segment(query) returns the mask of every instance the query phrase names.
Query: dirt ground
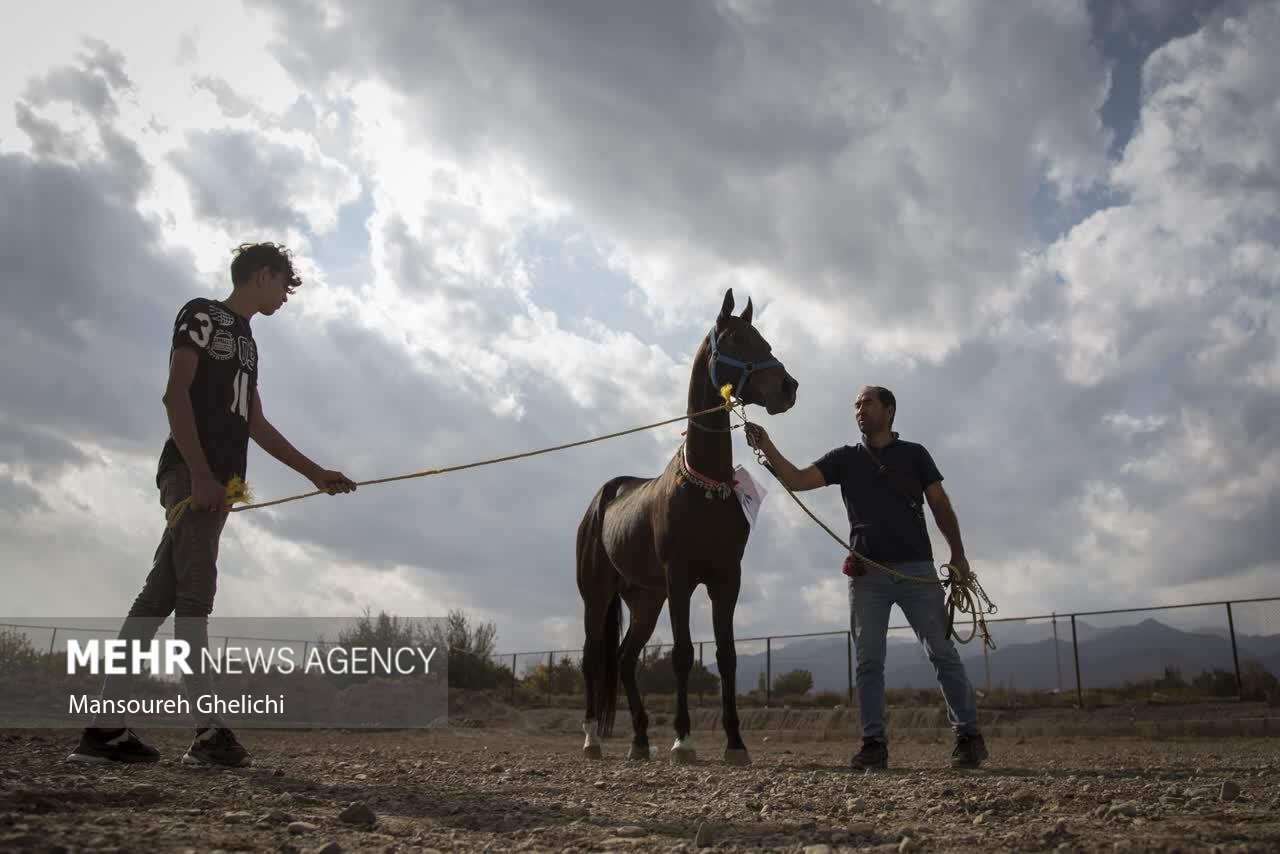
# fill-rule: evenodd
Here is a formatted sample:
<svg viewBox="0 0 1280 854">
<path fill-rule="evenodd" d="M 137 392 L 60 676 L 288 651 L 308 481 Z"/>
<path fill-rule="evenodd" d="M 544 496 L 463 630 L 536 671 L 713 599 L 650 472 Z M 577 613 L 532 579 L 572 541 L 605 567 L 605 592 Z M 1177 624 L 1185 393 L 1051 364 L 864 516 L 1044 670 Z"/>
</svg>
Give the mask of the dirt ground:
<svg viewBox="0 0 1280 854">
<path fill-rule="evenodd" d="M 1280 851 L 1280 738 L 992 737 L 990 762 L 980 771 L 952 771 L 947 764 L 951 743 L 940 735 L 895 740 L 889 772 L 863 774 L 846 771 L 852 741 L 797 741 L 746 732 L 755 764 L 745 769 L 722 762 L 723 733 L 698 732 L 699 761 L 692 766 L 669 763 L 667 726 L 654 727 L 655 759 L 648 763 L 625 760 L 630 724 L 624 712 L 600 762 L 581 758 L 581 733 L 555 731 L 510 712 L 485 720 L 458 718 L 446 729 L 390 732 L 240 732 L 257 761 L 253 768 L 234 771 L 194 771 L 178 763 L 190 734 L 165 729 L 143 733 L 165 752 L 159 765 L 98 769 L 64 764 L 77 738 L 73 731 L 2 731 L 0 740 L 0 851 L 94 851 L 562 851 L 842 851 Z"/>
</svg>

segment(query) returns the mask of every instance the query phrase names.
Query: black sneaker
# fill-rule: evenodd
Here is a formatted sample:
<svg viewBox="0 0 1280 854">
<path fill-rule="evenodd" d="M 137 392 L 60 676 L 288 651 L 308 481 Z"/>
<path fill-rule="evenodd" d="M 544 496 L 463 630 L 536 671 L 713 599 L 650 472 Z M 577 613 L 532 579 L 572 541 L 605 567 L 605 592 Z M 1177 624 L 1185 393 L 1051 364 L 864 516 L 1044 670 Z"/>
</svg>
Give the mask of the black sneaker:
<svg viewBox="0 0 1280 854">
<path fill-rule="evenodd" d="M 252 756 L 239 742 L 229 728 L 204 728 L 197 731 L 197 736 L 182 758 L 183 764 L 205 767 L 211 766 L 232 768 L 249 766 L 253 764 Z"/>
<path fill-rule="evenodd" d="M 144 763 L 153 763 L 159 761 L 160 755 L 158 750 L 142 741 L 132 730 L 127 728 L 111 729 L 101 729 L 89 727 L 83 730 L 79 743 L 75 751 L 67 757 L 66 762 L 89 765 L 102 765 Z"/>
<path fill-rule="evenodd" d="M 978 768 L 984 760 L 988 758 L 988 753 L 983 736 L 979 734 L 966 735 L 962 734 L 957 737 L 955 748 L 952 754 L 951 762 L 952 768 Z"/>
<path fill-rule="evenodd" d="M 876 738 L 864 738 L 861 750 L 852 757 L 850 764 L 852 770 L 883 770 L 887 768 L 888 754 L 887 743 Z"/>
</svg>

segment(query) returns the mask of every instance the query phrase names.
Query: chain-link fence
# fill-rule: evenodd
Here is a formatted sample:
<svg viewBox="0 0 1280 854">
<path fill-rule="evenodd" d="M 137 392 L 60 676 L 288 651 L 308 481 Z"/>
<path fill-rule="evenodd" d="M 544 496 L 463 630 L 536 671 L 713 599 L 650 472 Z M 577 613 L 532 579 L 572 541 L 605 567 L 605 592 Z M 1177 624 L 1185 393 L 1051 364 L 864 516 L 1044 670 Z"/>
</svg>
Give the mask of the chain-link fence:
<svg viewBox="0 0 1280 854">
<path fill-rule="evenodd" d="M 1136 699 L 1229 698 L 1280 702 L 1280 597 L 1255 599 L 1003 618 L 987 621 L 997 648 L 986 648 L 979 639 L 958 646 L 966 671 L 986 706 L 1106 704 Z M 780 706 L 826 708 L 856 704 L 857 657 L 849 631 L 737 638 L 736 696 L 739 707 Z M 909 624 L 893 624 L 888 631 L 884 680 L 891 702 L 936 701 L 938 688 L 933 666 Z M 519 705 L 549 705 L 566 700 L 582 704 L 581 680 L 575 697 L 558 691 L 547 693 L 538 676 L 551 659 L 580 661 L 580 651 L 500 654 L 514 673 L 509 695 Z M 675 691 L 670 643 L 648 645 L 641 656 L 637 681 L 647 705 L 657 708 Z M 720 690 L 714 640 L 694 640 L 694 665 L 689 688 L 690 706 L 718 705 Z M 956 626 L 962 638 L 968 635 L 969 625 Z"/>
</svg>

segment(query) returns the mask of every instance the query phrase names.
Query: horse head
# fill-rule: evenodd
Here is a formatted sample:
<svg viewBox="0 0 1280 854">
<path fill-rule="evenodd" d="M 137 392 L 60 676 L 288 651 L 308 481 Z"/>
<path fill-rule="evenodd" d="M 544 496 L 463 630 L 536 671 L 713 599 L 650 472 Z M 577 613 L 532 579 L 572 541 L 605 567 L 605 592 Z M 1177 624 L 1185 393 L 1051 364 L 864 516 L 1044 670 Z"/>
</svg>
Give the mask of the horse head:
<svg viewBox="0 0 1280 854">
<path fill-rule="evenodd" d="M 728 289 L 714 329 L 708 334 L 709 348 L 708 365 L 712 384 L 717 390 L 727 382 L 734 387 L 733 395 L 743 402 L 764 406 L 769 415 L 788 411 L 796 402 L 798 383 L 786 370 L 781 361 L 774 357 L 770 344 L 752 324 L 753 307 L 750 298 L 740 316 L 733 316 L 734 301 L 732 289 Z"/>
</svg>

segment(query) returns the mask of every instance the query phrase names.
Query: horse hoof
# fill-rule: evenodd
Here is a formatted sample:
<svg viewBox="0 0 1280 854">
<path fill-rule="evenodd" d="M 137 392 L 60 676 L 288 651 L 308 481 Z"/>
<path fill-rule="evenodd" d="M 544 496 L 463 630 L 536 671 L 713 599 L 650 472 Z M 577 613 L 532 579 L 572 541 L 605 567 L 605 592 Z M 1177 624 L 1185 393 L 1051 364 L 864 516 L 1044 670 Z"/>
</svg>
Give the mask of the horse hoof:
<svg viewBox="0 0 1280 854">
<path fill-rule="evenodd" d="M 741 749 L 726 749 L 724 753 L 724 759 L 727 765 L 742 767 L 751 765 L 752 763 L 749 753 L 745 748 Z"/>
<path fill-rule="evenodd" d="M 584 746 L 583 751 L 584 758 L 591 760 L 602 760 L 602 751 L 601 746 L 597 744 L 586 746 Z"/>
<path fill-rule="evenodd" d="M 650 749 L 646 746 L 642 747 L 633 744 L 630 748 L 627 756 L 628 760 L 647 761 L 651 758 L 650 753 Z"/>
<path fill-rule="evenodd" d="M 676 764 L 692 764 L 696 762 L 696 750 L 691 748 L 673 748 L 671 751 L 671 759 Z"/>
</svg>

